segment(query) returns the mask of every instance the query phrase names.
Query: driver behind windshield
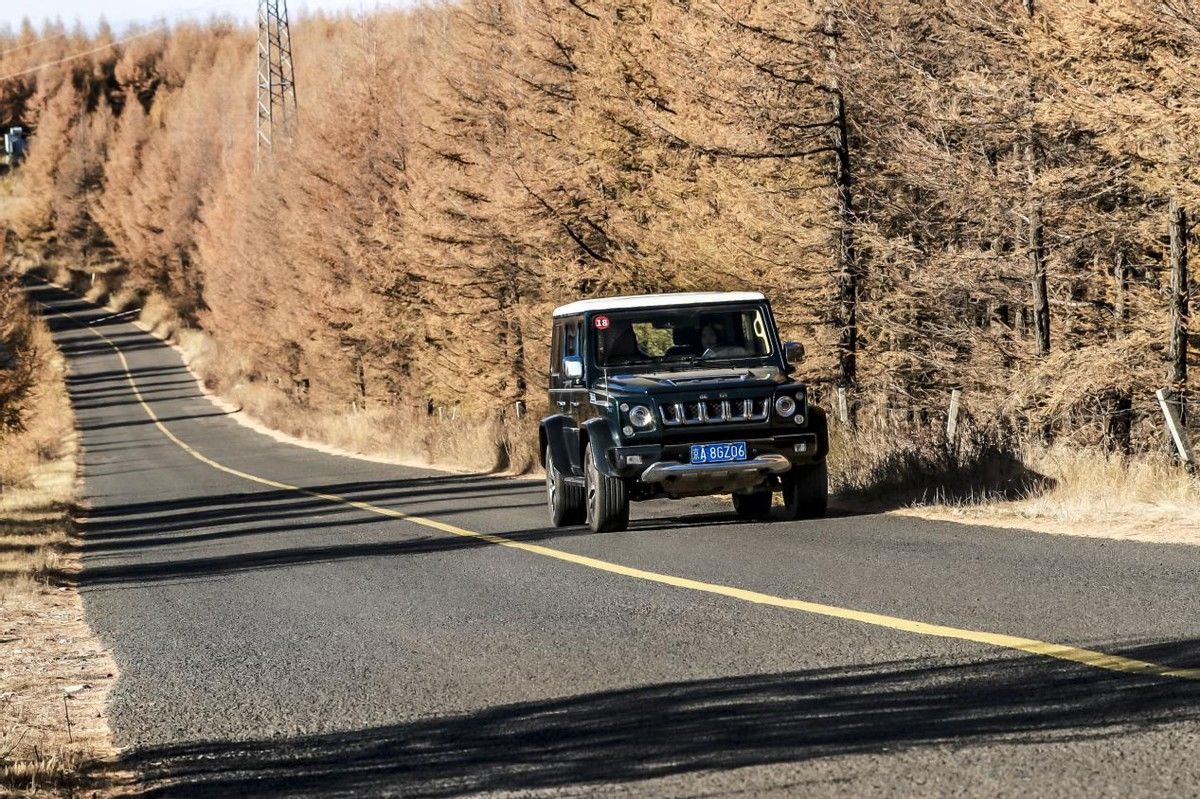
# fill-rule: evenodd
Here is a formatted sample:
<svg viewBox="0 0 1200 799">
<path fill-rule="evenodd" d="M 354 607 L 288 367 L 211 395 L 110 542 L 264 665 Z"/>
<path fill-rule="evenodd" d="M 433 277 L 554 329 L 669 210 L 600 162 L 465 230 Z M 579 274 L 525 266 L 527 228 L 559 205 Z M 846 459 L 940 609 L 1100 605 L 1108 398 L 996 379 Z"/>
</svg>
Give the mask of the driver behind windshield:
<svg viewBox="0 0 1200 799">
<path fill-rule="evenodd" d="M 717 358 L 744 357 L 751 354 L 746 347 L 731 343 L 725 331 L 725 326 L 719 322 L 713 322 L 704 325 L 701 330 L 700 340 L 702 350 L 700 357 L 706 359 Z"/>
</svg>

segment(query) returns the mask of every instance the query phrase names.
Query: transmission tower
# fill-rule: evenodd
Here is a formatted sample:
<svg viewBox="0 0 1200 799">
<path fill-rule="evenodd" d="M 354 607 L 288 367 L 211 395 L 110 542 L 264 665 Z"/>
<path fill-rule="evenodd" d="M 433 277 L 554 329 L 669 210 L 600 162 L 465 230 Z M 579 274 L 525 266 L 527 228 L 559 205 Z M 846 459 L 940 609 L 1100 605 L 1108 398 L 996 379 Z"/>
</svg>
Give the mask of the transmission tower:
<svg viewBox="0 0 1200 799">
<path fill-rule="evenodd" d="M 296 122 L 297 106 L 291 43 L 286 0 L 258 0 L 258 60 L 257 83 L 257 152 L 260 159 L 269 154 L 275 141 L 290 134 Z"/>
</svg>

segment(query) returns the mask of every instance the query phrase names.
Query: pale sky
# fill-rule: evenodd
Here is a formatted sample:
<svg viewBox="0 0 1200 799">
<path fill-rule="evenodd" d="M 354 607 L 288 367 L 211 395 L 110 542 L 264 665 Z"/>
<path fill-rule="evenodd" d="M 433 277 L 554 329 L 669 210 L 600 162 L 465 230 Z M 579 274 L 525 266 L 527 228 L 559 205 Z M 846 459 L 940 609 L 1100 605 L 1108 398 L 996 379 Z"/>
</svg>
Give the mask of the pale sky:
<svg viewBox="0 0 1200 799">
<path fill-rule="evenodd" d="M 118 33 L 132 22 L 148 23 L 160 21 L 203 20 L 213 15 L 234 17 L 248 23 L 253 21 L 257 7 L 257 0 L 181 0 L 157 2 L 150 0 L 43 0 L 36 3 L 0 1 L 0 29 L 7 25 L 14 31 L 18 30 L 22 19 L 27 15 L 39 29 L 44 20 L 61 19 L 69 28 L 77 19 L 90 30 L 103 15 Z M 413 5 L 412 0 L 287 0 L 290 19 L 294 20 L 306 13 L 318 10 L 360 12 L 386 7 Z"/>
</svg>

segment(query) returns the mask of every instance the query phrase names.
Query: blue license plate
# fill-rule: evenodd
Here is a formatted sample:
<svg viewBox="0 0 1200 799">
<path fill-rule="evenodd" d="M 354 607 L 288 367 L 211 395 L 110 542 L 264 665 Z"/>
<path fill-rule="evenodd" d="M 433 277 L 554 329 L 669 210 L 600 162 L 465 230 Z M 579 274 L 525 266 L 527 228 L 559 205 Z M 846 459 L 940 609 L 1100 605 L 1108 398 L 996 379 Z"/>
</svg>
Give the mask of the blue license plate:
<svg viewBox="0 0 1200 799">
<path fill-rule="evenodd" d="M 691 463 L 696 464 L 734 462 L 747 460 L 747 446 L 745 441 L 740 442 L 733 442 L 691 445 Z"/>
</svg>

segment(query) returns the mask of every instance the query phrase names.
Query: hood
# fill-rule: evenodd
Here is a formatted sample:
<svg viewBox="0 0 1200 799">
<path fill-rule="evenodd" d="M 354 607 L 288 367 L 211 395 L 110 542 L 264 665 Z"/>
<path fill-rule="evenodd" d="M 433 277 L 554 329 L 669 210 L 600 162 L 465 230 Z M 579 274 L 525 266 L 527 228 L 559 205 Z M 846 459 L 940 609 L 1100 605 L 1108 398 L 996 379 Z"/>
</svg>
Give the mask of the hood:
<svg viewBox="0 0 1200 799">
<path fill-rule="evenodd" d="M 785 378 L 780 369 L 772 366 L 762 367 L 725 367 L 679 371 L 662 371 L 628 374 L 611 374 L 607 380 L 607 389 L 617 392 L 646 394 L 675 391 L 700 392 L 711 390 L 772 386 L 784 382 Z"/>
</svg>

